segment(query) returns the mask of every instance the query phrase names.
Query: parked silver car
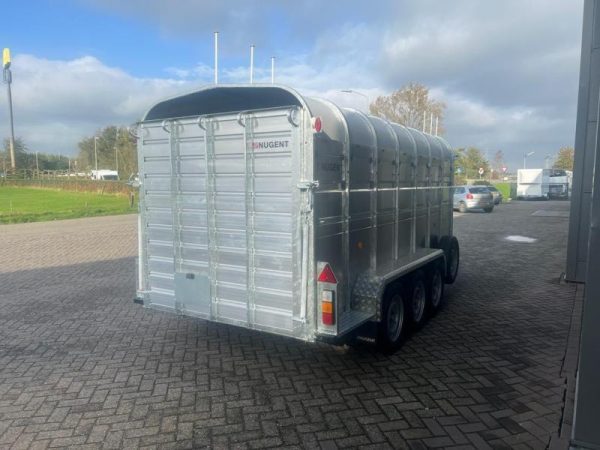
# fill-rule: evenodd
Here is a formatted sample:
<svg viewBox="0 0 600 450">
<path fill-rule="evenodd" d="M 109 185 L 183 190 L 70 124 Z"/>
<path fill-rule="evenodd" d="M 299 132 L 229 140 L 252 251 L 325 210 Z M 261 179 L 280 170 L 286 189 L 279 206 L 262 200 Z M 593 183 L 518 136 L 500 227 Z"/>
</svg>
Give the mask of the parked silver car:
<svg viewBox="0 0 600 450">
<path fill-rule="evenodd" d="M 492 193 L 495 206 L 503 202 L 503 196 L 501 192 L 494 186 L 488 185 L 490 186 L 484 186 Z"/>
<path fill-rule="evenodd" d="M 468 185 L 455 188 L 453 200 L 453 208 L 463 213 L 472 210 L 481 209 L 488 213 L 492 213 L 494 206 L 494 199 L 492 194 L 486 186 L 474 186 Z"/>
</svg>

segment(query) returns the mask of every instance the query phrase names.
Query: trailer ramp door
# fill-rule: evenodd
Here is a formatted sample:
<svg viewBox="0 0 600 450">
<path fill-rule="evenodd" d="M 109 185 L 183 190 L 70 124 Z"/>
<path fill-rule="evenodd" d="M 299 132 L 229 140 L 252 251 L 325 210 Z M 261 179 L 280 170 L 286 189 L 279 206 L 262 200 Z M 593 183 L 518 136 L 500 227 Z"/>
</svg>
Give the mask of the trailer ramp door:
<svg viewBox="0 0 600 450">
<path fill-rule="evenodd" d="M 142 225 L 147 265 L 145 274 L 148 303 L 150 307 L 171 310 L 187 315 L 295 336 L 303 333 L 303 322 L 299 286 L 293 282 L 300 279 L 299 248 L 297 244 L 301 225 L 295 205 L 299 205 L 298 174 L 302 148 L 299 127 L 294 125 L 289 108 L 243 113 L 143 123 L 140 142 L 143 200 Z"/>
</svg>

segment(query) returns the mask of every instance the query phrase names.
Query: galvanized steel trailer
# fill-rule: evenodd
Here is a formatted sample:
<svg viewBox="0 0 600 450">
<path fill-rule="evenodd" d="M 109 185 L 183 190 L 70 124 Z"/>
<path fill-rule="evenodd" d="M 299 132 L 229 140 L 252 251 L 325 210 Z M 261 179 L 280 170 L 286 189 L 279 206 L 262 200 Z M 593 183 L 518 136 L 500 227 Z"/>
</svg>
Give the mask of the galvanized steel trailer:
<svg viewBox="0 0 600 450">
<path fill-rule="evenodd" d="M 138 282 L 137 301 L 148 307 L 311 341 L 342 337 L 366 321 L 379 322 L 381 343 L 392 347 L 399 342 L 407 323 L 421 324 L 428 309 L 435 310 L 441 300 L 444 282 L 453 282 L 458 269 L 459 246 L 452 234 L 453 156 L 445 140 L 320 99 L 303 97 L 288 87 L 273 85 L 211 86 L 158 103 L 149 110 L 137 126 L 140 190 Z"/>
</svg>

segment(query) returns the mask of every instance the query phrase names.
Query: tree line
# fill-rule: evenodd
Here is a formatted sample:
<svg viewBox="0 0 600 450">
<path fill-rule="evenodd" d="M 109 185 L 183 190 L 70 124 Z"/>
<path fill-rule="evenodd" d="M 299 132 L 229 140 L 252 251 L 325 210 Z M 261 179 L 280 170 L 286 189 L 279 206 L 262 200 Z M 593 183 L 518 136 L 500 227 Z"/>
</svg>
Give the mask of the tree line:
<svg viewBox="0 0 600 450">
<path fill-rule="evenodd" d="M 100 130 L 92 136 L 87 137 L 78 142 L 78 156 L 72 160 L 64 156 L 31 151 L 20 138 L 15 141 L 15 152 L 17 168 L 21 169 L 58 170 L 71 170 L 75 172 L 88 172 L 96 168 L 118 170 L 121 179 L 125 179 L 137 172 L 137 151 L 136 142 L 125 127 L 111 125 Z M 441 135 L 445 133 L 444 122 L 445 104 L 431 97 L 429 89 L 424 85 L 417 83 L 410 83 L 386 96 L 377 97 L 370 105 L 370 113 L 397 123 L 433 134 Z M 500 150 L 496 151 L 490 162 L 481 150 L 475 147 L 455 149 L 455 166 L 458 176 L 469 178 L 479 178 L 479 168 L 483 168 L 485 178 L 500 178 L 504 165 L 504 153 Z M 572 170 L 574 151 L 572 147 L 564 147 L 559 150 L 553 166 L 558 169 Z M 5 174 L 8 163 L 8 140 L 4 141 L 4 151 L 0 153 L 0 168 Z"/>
<path fill-rule="evenodd" d="M 16 138 L 14 143 L 15 159 L 17 169 L 48 171 L 63 170 L 68 170 L 69 166 L 69 158 L 62 155 L 35 152 L 29 149 L 22 138 Z M 5 175 L 10 169 L 10 144 L 8 139 L 4 139 L 3 148 L 0 154 L 0 172 Z"/>
<path fill-rule="evenodd" d="M 67 171 L 80 174 L 88 174 L 97 167 L 99 169 L 117 170 L 121 179 L 128 179 L 131 174 L 137 173 L 137 155 L 136 142 L 125 127 L 107 126 L 92 136 L 82 139 L 78 144 L 78 153 L 76 157 L 69 157 L 62 155 L 36 152 L 30 149 L 22 138 L 17 138 L 14 143 L 15 159 L 17 170 L 24 170 L 31 173 L 35 171 Z M 0 173 L 5 174 L 10 172 L 9 140 L 5 139 L 2 151 L 0 153 Z"/>
</svg>

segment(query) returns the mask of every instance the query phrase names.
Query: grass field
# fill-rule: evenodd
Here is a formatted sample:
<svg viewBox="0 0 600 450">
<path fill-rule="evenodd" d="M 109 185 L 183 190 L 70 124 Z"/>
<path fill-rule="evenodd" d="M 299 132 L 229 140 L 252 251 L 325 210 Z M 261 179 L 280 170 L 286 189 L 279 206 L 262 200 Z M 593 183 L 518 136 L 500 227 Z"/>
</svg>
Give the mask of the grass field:
<svg viewBox="0 0 600 450">
<path fill-rule="evenodd" d="M 38 188 L 4 186 L 0 188 L 0 223 L 16 223 L 55 220 L 104 215 L 111 215 L 131 213 L 137 212 L 137 203 L 130 209 L 128 197 L 123 195 L 100 194 L 88 192 L 78 192 Z"/>
</svg>

